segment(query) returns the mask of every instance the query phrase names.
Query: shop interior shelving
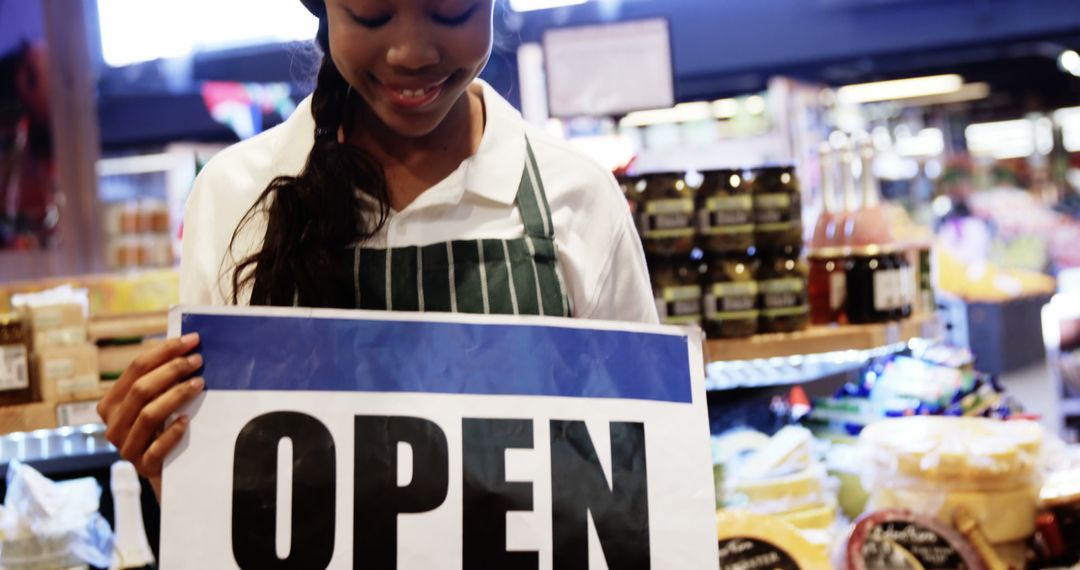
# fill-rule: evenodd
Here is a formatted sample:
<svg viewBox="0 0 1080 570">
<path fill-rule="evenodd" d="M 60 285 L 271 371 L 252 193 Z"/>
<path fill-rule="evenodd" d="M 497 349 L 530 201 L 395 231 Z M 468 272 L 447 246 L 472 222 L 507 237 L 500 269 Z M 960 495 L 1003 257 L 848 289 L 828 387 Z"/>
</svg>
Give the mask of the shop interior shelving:
<svg viewBox="0 0 1080 570">
<path fill-rule="evenodd" d="M 707 376 L 706 386 L 710 390 L 724 390 L 796 384 L 808 382 L 846 372 L 861 367 L 870 359 L 891 354 L 903 349 L 914 339 L 936 338 L 942 335 L 942 323 L 934 313 L 915 316 L 902 321 L 879 324 L 812 327 L 804 331 L 789 333 L 764 334 L 742 339 L 710 340 L 706 342 Z"/>
</svg>

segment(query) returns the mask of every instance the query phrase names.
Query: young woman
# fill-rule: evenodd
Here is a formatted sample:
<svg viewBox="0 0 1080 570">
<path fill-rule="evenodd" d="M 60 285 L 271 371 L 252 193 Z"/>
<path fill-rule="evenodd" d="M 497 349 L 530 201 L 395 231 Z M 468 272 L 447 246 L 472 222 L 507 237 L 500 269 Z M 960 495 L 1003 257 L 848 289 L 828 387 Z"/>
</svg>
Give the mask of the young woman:
<svg viewBox="0 0 1080 570">
<path fill-rule="evenodd" d="M 284 124 L 221 152 L 201 172 L 187 206 L 181 272 L 182 304 L 238 304 L 543 315 L 649 322 L 657 321 L 641 244 L 614 177 L 565 143 L 531 127 L 491 87 L 477 79 L 491 52 L 493 0 L 302 0 L 321 21 L 317 40 L 325 53 L 314 92 Z M 186 379 L 202 366 L 195 336 L 172 340 L 137 359 L 98 407 L 110 440 L 157 488 L 164 458 L 184 435 L 186 417 L 163 428 L 166 419 L 203 389 L 202 379 Z"/>
</svg>

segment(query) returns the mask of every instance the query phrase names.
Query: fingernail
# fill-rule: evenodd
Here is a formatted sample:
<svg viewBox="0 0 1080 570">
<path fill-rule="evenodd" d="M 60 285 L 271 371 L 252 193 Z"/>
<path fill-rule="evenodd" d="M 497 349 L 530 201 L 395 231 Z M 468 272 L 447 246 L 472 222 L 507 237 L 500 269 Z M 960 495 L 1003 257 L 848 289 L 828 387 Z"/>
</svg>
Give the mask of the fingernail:
<svg viewBox="0 0 1080 570">
<path fill-rule="evenodd" d="M 189 423 L 189 418 L 186 416 L 180 416 L 177 421 L 181 426 L 186 428 Z"/>
<path fill-rule="evenodd" d="M 191 389 L 196 392 L 202 391 L 205 386 L 205 381 L 201 378 L 193 378 L 190 382 Z"/>
<path fill-rule="evenodd" d="M 192 368 L 196 369 L 201 367 L 203 363 L 203 359 L 201 354 L 193 354 L 187 357 L 187 361 Z"/>
<path fill-rule="evenodd" d="M 180 339 L 183 345 L 187 347 L 192 347 L 198 344 L 199 337 L 199 333 L 194 332 L 183 335 Z"/>
</svg>

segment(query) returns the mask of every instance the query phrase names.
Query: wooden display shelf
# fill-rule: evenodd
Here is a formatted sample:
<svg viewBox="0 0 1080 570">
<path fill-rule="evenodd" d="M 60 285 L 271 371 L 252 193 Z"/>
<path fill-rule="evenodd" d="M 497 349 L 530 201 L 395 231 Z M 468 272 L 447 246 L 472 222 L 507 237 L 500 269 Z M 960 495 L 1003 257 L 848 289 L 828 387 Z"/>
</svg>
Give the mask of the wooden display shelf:
<svg viewBox="0 0 1080 570">
<path fill-rule="evenodd" d="M 166 334 L 168 322 L 168 316 L 166 311 L 157 312 L 135 313 L 121 315 L 94 317 L 88 323 L 88 336 L 91 342 L 114 339 L 161 336 Z"/>
<path fill-rule="evenodd" d="M 804 331 L 789 333 L 761 334 L 743 339 L 710 340 L 706 342 L 706 357 L 708 362 L 748 360 L 853 350 L 867 350 L 908 341 L 915 338 L 931 338 L 939 336 L 941 332 L 940 323 L 935 314 L 926 314 L 912 317 L 903 321 L 869 325 L 821 326 L 812 327 Z"/>
</svg>

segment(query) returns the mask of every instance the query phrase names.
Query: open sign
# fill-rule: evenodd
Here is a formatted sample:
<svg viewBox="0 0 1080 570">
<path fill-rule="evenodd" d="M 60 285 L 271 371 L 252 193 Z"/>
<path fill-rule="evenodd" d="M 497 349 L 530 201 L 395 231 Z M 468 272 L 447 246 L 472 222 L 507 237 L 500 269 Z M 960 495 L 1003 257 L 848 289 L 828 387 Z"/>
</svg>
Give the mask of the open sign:
<svg viewBox="0 0 1080 570">
<path fill-rule="evenodd" d="M 714 500 L 699 339 L 680 329 L 636 326 L 593 329 L 569 320 L 441 317 L 356 312 L 261 309 L 178 309 L 172 316 L 173 333 L 197 331 L 201 334 L 207 392 L 193 405 L 191 426 L 181 449 L 167 464 L 163 479 L 162 564 L 164 568 L 612 568 L 716 567 Z"/>
</svg>

